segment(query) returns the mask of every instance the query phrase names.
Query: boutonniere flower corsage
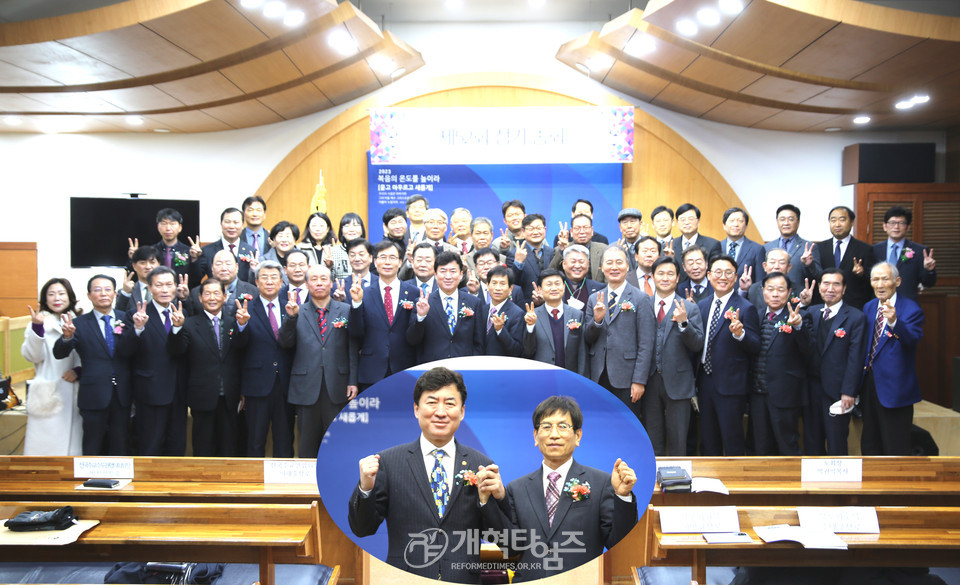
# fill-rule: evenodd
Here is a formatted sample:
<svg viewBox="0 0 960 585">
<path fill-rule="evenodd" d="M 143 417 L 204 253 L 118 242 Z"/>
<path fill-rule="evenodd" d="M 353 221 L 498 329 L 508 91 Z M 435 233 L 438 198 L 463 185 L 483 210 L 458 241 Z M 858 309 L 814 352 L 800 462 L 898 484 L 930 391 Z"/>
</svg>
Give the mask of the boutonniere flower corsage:
<svg viewBox="0 0 960 585">
<path fill-rule="evenodd" d="M 723 316 L 726 319 L 731 321 L 736 319 L 737 315 L 735 311 L 731 309 L 727 309 Z"/>
<path fill-rule="evenodd" d="M 563 493 L 568 494 L 575 502 L 579 502 L 588 499 L 591 491 L 589 482 L 580 483 L 579 479 L 573 478 L 565 483 Z"/>
<path fill-rule="evenodd" d="M 347 328 L 348 320 L 344 317 L 338 317 L 332 320 L 333 327 L 338 329 L 343 328 Z"/>
<path fill-rule="evenodd" d="M 915 254 L 914 250 L 908 247 L 905 247 L 901 255 L 901 260 L 908 260 L 913 258 Z"/>
<path fill-rule="evenodd" d="M 635 307 L 631 302 L 627 301 L 622 303 L 621 302 L 620 307 L 621 311 L 635 311 Z"/>
<path fill-rule="evenodd" d="M 413 302 L 409 300 L 403 299 L 400 303 L 401 308 L 407 310 L 412 310 L 415 306 Z"/>
<path fill-rule="evenodd" d="M 566 325 L 568 329 L 572 331 L 581 329 L 581 323 L 578 321 L 574 319 L 569 319 Z"/>
<path fill-rule="evenodd" d="M 796 296 L 792 296 L 790 299 L 790 302 L 793 303 L 800 303 L 800 298 Z"/>
<path fill-rule="evenodd" d="M 784 322 L 782 322 L 778 324 L 778 328 L 780 332 L 785 333 L 791 333 L 793 329 L 790 325 Z"/>
<path fill-rule="evenodd" d="M 888 329 L 887 330 L 886 328 L 885 333 L 888 338 L 895 338 L 899 340 L 899 336 Z"/>
<path fill-rule="evenodd" d="M 468 469 L 464 469 L 459 472 L 455 477 L 455 479 L 459 485 L 464 486 L 477 486 L 478 480 L 476 472 Z"/>
<path fill-rule="evenodd" d="M 249 254 L 239 254 L 237 258 L 241 261 L 248 262 L 248 263 L 253 259 L 251 255 Z"/>
<path fill-rule="evenodd" d="M 461 306 L 459 313 L 460 318 L 468 318 L 474 316 L 474 311 L 470 307 L 466 306 Z"/>
<path fill-rule="evenodd" d="M 844 338 L 846 334 L 846 331 L 842 328 L 838 328 L 834 333 L 835 337 L 840 338 Z"/>
<path fill-rule="evenodd" d="M 250 301 L 253 299 L 252 295 L 248 293 L 244 293 L 242 296 L 241 294 L 241 298 L 246 301 Z"/>
<path fill-rule="evenodd" d="M 114 325 L 113 330 L 114 335 L 118 335 L 122 334 L 125 326 L 125 322 L 119 321 Z"/>
<path fill-rule="evenodd" d="M 174 265 L 178 267 L 188 265 L 189 261 L 189 255 L 178 251 L 175 252 Z"/>
</svg>

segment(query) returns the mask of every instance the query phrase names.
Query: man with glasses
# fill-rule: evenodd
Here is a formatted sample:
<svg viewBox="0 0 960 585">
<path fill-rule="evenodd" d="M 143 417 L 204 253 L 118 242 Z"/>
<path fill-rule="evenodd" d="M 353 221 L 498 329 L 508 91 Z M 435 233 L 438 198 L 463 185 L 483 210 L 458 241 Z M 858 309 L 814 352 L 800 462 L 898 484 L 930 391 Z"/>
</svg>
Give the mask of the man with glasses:
<svg viewBox="0 0 960 585">
<path fill-rule="evenodd" d="M 920 287 L 933 287 L 937 281 L 936 264 L 932 249 L 906 238 L 907 233 L 912 221 L 912 211 L 900 206 L 893 206 L 885 212 L 883 228 L 888 239 L 873 245 L 874 257 L 877 261 L 885 260 L 897 268 L 901 284 L 896 292 L 916 302 Z"/>
<path fill-rule="evenodd" d="M 712 296 L 714 291 L 708 278 L 707 261 L 705 253 L 699 246 L 693 245 L 684 250 L 680 258 L 684 274 L 679 277 L 681 281 L 677 288 L 677 294 L 684 298 L 692 298 L 694 302 L 698 303 L 704 299 Z"/>
<path fill-rule="evenodd" d="M 745 439 L 743 429 L 743 417 L 750 388 L 750 362 L 760 349 L 759 322 L 756 309 L 750 302 L 736 294 L 737 268 L 735 261 L 728 256 L 718 256 L 710 260 L 708 276 L 715 293 L 698 304 L 705 334 L 704 347 L 699 356 L 698 389 L 701 425 L 701 456 L 745 456 Z"/>
<path fill-rule="evenodd" d="M 720 254 L 720 245 L 716 239 L 698 233 L 701 215 L 699 208 L 690 203 L 685 203 L 676 209 L 676 222 L 682 235 L 680 238 L 674 238 L 671 243 L 675 257 L 682 256 L 683 251 L 694 245 L 699 246 L 704 252 L 705 257 L 708 261 L 714 256 Z"/>
<path fill-rule="evenodd" d="M 603 283 L 605 278 L 601 265 L 601 259 L 607 246 L 592 239 L 594 234 L 592 217 L 581 214 L 576 216 L 571 220 L 570 231 L 570 240 L 562 233 L 558 243 L 558 250 L 562 250 L 572 243 L 577 244 L 587 249 L 589 266 L 588 276 L 593 280 Z M 559 270 L 563 257 L 555 257 L 550 267 Z"/>
<path fill-rule="evenodd" d="M 522 219 L 523 244 L 517 248 L 513 257 L 507 259 L 507 266 L 513 270 L 514 280 L 521 288 L 523 292 L 524 302 L 531 302 L 535 284 L 541 271 L 550 266 L 555 254 L 554 249 L 545 244 L 546 229 L 544 216 L 537 214 L 529 214 Z"/>
<path fill-rule="evenodd" d="M 497 266 L 503 266 L 499 261 L 499 255 L 492 248 L 482 247 L 475 250 L 473 254 L 467 256 L 473 263 L 475 270 L 468 278 L 467 283 L 468 291 L 478 297 L 487 305 L 491 305 L 491 299 L 487 285 L 487 277 L 490 270 Z M 517 285 L 513 283 L 510 297 L 511 301 L 519 307 L 524 305 L 522 289 Z"/>
<path fill-rule="evenodd" d="M 605 549 L 609 550 L 631 531 L 638 519 L 637 502 L 632 490 L 636 480 L 635 472 L 621 459 L 616 459 L 611 473 L 581 464 L 572 457 L 583 437 L 583 415 L 576 401 L 566 396 L 551 396 L 539 404 L 533 414 L 533 440 L 543 456 L 542 465 L 531 473 L 513 480 L 504 489 L 499 474 L 481 472 L 477 478 L 483 482 L 488 476 L 496 480 L 490 491 L 496 499 L 506 498 L 510 512 L 509 525 L 497 526 L 499 508 L 486 505 L 480 511 L 490 524 L 515 536 L 509 544 L 528 543 L 509 553 L 521 555 L 513 582 L 522 582 L 546 578 L 577 567 L 599 556 Z M 549 567 L 539 546 L 528 546 L 532 542 L 542 542 L 560 558 L 555 567 Z M 588 496 L 578 496 L 573 486 L 585 486 L 591 488 Z M 571 538 L 576 540 L 576 546 L 571 546 Z"/>
<path fill-rule="evenodd" d="M 582 312 L 591 295 L 604 288 L 604 284 L 589 278 L 589 252 L 587 248 L 578 244 L 570 244 L 563 250 L 561 268 L 564 279 L 565 288 L 563 296 L 563 302 Z"/>
</svg>

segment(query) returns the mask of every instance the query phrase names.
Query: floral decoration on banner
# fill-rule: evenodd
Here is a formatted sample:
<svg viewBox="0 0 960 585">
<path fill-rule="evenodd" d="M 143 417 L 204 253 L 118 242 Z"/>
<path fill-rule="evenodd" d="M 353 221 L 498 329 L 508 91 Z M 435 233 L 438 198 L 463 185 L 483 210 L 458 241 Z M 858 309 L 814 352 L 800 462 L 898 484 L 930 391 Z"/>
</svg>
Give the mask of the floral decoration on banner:
<svg viewBox="0 0 960 585">
<path fill-rule="evenodd" d="M 566 482 L 563 493 L 569 495 L 575 502 L 579 502 L 588 499 L 591 491 L 589 482 L 585 482 L 581 483 L 577 477 Z"/>
<path fill-rule="evenodd" d="M 175 267 L 188 266 L 190 258 L 188 254 L 179 251 L 175 251 L 173 263 Z"/>
<path fill-rule="evenodd" d="M 412 310 L 415 306 L 413 302 L 405 299 L 400 302 L 400 307 L 403 309 L 408 310 Z"/>
<path fill-rule="evenodd" d="M 631 302 L 627 301 L 620 303 L 620 307 L 621 311 L 627 311 L 625 312 L 635 311 L 635 307 Z"/>
<path fill-rule="evenodd" d="M 912 248 L 904 247 L 900 260 L 904 261 L 914 258 L 915 252 Z"/>
<path fill-rule="evenodd" d="M 341 316 L 336 318 L 332 320 L 333 327 L 339 329 L 343 328 L 347 328 L 348 321 L 347 318 Z"/>
<path fill-rule="evenodd" d="M 458 313 L 460 318 L 468 318 L 474 316 L 474 312 L 470 307 L 466 306 L 462 306 Z"/>
<path fill-rule="evenodd" d="M 387 162 L 394 156 L 398 147 L 398 134 L 395 124 L 395 112 L 386 110 L 374 109 L 370 114 L 371 163 L 375 164 Z"/>
<path fill-rule="evenodd" d="M 845 329 L 841 328 L 839 328 L 834 332 L 834 336 L 841 339 L 845 337 L 846 333 Z"/>
<path fill-rule="evenodd" d="M 730 320 L 736 320 L 737 316 L 736 312 L 732 309 L 727 309 L 727 311 L 723 315 L 725 319 Z"/>
<path fill-rule="evenodd" d="M 628 162 L 632 161 L 634 148 L 634 113 L 632 108 L 615 107 L 611 107 L 607 114 L 610 125 L 610 135 L 613 139 L 610 145 L 611 153 L 615 159 L 624 162 Z"/>
<path fill-rule="evenodd" d="M 113 334 L 118 335 L 122 334 L 125 326 L 125 323 L 122 321 L 117 321 L 113 327 Z"/>
<path fill-rule="evenodd" d="M 569 330 L 573 331 L 578 330 L 581 328 L 581 323 L 575 319 L 569 319 L 566 325 L 568 329 Z"/>
<path fill-rule="evenodd" d="M 464 469 L 459 472 L 455 477 L 455 479 L 459 485 L 464 486 L 477 486 L 478 480 L 476 472 L 468 469 Z"/>
</svg>

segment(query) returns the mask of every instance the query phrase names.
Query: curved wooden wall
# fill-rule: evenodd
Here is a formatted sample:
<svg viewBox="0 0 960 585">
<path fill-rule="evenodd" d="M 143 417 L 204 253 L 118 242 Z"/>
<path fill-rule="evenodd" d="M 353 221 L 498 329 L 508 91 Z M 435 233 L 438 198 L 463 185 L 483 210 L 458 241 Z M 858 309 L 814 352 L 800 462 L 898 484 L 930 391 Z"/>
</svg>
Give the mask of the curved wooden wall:
<svg viewBox="0 0 960 585">
<path fill-rule="evenodd" d="M 403 94 L 394 86 L 343 113 L 315 131 L 294 149 L 272 172 L 256 192 L 268 202 L 268 225 L 284 218 L 293 221 L 303 228 L 319 173 L 322 168 L 327 194 L 328 213 L 335 225 L 344 213 L 351 211 L 367 217 L 367 175 L 366 152 L 369 147 L 369 108 L 392 106 L 420 107 L 630 105 L 598 88 L 595 92 L 572 95 L 555 80 L 534 76 L 497 74 L 445 77 L 407 88 Z M 640 209 L 646 222 L 655 205 L 664 204 L 675 208 L 685 202 L 694 202 L 702 211 L 701 233 L 719 238 L 724 238 L 721 222 L 722 213 L 731 206 L 744 206 L 732 188 L 702 154 L 676 133 L 651 115 L 638 109 L 635 113 L 635 155 L 633 163 L 624 165 L 623 205 Z M 378 239 L 382 232 L 380 218 L 375 218 L 373 227 L 367 222 L 368 230 Z M 759 232 L 751 222 L 747 236 L 760 242 Z"/>
</svg>

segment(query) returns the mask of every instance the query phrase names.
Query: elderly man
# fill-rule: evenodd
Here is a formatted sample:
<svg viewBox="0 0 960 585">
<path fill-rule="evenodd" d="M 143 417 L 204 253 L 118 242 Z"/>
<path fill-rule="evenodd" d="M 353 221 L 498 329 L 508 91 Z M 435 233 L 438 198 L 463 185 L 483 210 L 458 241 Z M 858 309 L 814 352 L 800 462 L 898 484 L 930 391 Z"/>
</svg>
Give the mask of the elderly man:
<svg viewBox="0 0 960 585">
<path fill-rule="evenodd" d="M 562 250 L 571 243 L 578 244 L 588 250 L 589 266 L 589 277 L 599 282 L 604 282 L 605 277 L 601 267 L 601 258 L 607 246 L 598 242 L 592 241 L 593 233 L 593 222 L 591 217 L 582 214 L 576 216 L 571 220 L 570 235 L 572 242 L 562 233 L 557 248 Z M 563 259 L 555 256 L 554 260 L 550 267 L 558 270 Z"/>
<path fill-rule="evenodd" d="M 563 296 L 563 302 L 582 312 L 590 296 L 604 287 L 602 283 L 589 278 L 589 251 L 585 247 L 578 244 L 572 244 L 563 250 L 561 269 L 565 282 L 565 288 Z"/>
</svg>

